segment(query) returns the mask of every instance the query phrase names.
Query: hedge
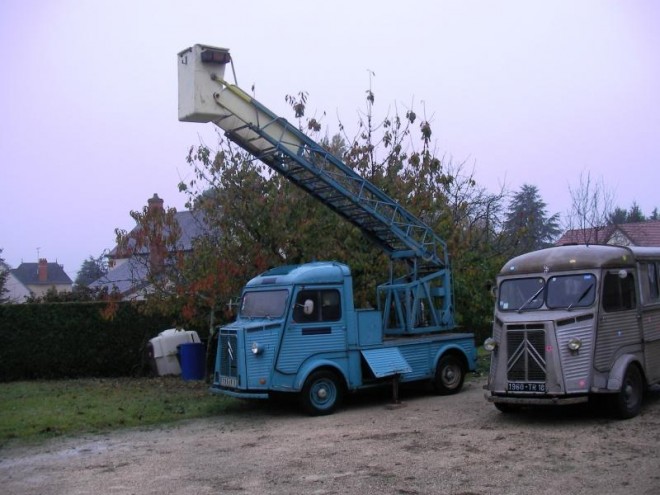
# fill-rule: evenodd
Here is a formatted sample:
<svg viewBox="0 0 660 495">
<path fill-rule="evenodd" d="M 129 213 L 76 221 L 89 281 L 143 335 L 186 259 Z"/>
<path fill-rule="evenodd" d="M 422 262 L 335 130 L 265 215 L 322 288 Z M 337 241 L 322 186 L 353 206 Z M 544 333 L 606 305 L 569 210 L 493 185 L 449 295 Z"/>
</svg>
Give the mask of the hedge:
<svg viewBox="0 0 660 495">
<path fill-rule="evenodd" d="M 0 381 L 35 379 L 135 376 L 146 374 L 150 369 L 146 351 L 149 340 L 165 329 L 173 327 L 169 317 L 146 315 L 140 303 L 120 303 L 112 318 L 104 318 L 102 313 L 106 303 L 47 303 L 12 305 L 0 305 Z"/>
</svg>

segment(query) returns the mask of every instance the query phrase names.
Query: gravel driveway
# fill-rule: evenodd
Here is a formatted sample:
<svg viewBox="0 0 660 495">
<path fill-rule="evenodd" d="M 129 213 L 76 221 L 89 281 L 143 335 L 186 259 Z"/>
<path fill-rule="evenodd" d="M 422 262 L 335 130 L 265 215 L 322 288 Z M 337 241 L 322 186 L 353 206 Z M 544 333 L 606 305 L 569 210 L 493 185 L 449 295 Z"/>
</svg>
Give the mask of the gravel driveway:
<svg viewBox="0 0 660 495">
<path fill-rule="evenodd" d="M 660 493 L 660 390 L 650 391 L 640 417 L 620 422 L 583 407 L 529 411 L 510 415 L 501 414 L 483 398 L 483 377 L 466 382 L 464 390 L 456 396 L 442 397 L 402 390 L 402 405 L 392 405 L 386 393 L 352 398 L 335 415 L 313 418 L 301 415 L 296 409 L 251 402 L 242 403 L 235 412 L 216 418 L 180 423 L 162 428 L 130 430 L 98 436 L 54 440 L 36 447 L 19 447 L 0 449 L 0 491 L 4 494 L 179 494 L 401 494 L 597 494 L 656 495 Z"/>
</svg>

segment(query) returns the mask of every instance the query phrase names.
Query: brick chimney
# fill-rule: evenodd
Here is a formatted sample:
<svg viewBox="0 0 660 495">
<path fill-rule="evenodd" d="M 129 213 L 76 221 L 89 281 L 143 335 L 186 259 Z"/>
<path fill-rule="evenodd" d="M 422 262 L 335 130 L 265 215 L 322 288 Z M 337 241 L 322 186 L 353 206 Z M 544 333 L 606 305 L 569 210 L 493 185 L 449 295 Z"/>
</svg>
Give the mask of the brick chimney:
<svg viewBox="0 0 660 495">
<path fill-rule="evenodd" d="M 38 281 L 41 282 L 47 282 L 48 278 L 48 263 L 46 258 L 40 258 L 38 262 Z"/>
<path fill-rule="evenodd" d="M 148 207 L 149 211 L 152 211 L 156 209 L 163 209 L 163 206 L 164 202 L 155 192 L 153 196 L 153 197 L 148 199 Z"/>
<path fill-rule="evenodd" d="M 164 201 L 155 192 L 153 197 L 148 199 L 148 214 L 151 215 L 151 222 L 154 222 L 150 225 L 149 256 L 150 268 L 153 274 L 160 272 L 163 267 L 166 254 L 166 250 L 163 237 L 162 224 L 164 208 L 163 209 Z"/>
</svg>

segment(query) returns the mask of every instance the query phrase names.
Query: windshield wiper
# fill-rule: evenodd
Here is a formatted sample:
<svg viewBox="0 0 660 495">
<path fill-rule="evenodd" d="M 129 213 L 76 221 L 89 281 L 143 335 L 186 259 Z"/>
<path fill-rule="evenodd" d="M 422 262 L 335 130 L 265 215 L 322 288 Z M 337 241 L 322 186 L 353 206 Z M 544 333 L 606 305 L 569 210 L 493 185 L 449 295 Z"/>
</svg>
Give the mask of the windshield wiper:
<svg viewBox="0 0 660 495">
<path fill-rule="evenodd" d="M 571 310 L 573 306 L 574 306 L 581 302 L 588 294 L 594 286 L 594 285 L 593 281 L 583 292 L 577 300 L 568 305 L 567 310 Z"/>
<path fill-rule="evenodd" d="M 521 313 L 524 308 L 532 301 L 544 290 L 545 286 L 544 285 L 537 291 L 528 299 L 517 309 L 518 313 Z"/>
</svg>

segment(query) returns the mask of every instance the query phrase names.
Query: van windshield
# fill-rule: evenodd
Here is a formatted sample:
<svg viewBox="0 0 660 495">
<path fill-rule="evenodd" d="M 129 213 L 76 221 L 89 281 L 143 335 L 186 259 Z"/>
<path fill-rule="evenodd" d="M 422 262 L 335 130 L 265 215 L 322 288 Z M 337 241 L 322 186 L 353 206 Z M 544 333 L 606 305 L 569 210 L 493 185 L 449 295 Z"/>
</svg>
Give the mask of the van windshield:
<svg viewBox="0 0 660 495">
<path fill-rule="evenodd" d="M 548 309 L 568 309 L 591 306 L 594 302 L 596 291 L 596 277 L 592 274 L 581 273 L 558 276 L 552 276 L 546 281 L 541 277 L 510 279 L 502 282 L 499 289 L 498 306 L 501 311 L 519 311 L 539 309 L 545 304 Z"/>
<path fill-rule="evenodd" d="M 503 311 L 513 311 L 525 309 L 539 309 L 543 303 L 543 292 L 545 280 L 541 277 L 535 277 L 533 278 L 511 279 L 503 281 L 500 286 L 498 291 L 499 295 L 498 304 L 499 309 Z"/>
<path fill-rule="evenodd" d="M 247 318 L 279 318 L 284 314 L 288 297 L 288 290 L 273 290 L 267 291 L 246 292 L 243 296 L 241 303 L 240 316 Z"/>
<path fill-rule="evenodd" d="M 547 285 L 546 305 L 551 309 L 570 309 L 576 307 L 587 307 L 592 305 L 595 299 L 596 289 L 596 277 L 592 274 L 574 274 L 576 275 L 554 276 L 549 279 Z"/>
</svg>

